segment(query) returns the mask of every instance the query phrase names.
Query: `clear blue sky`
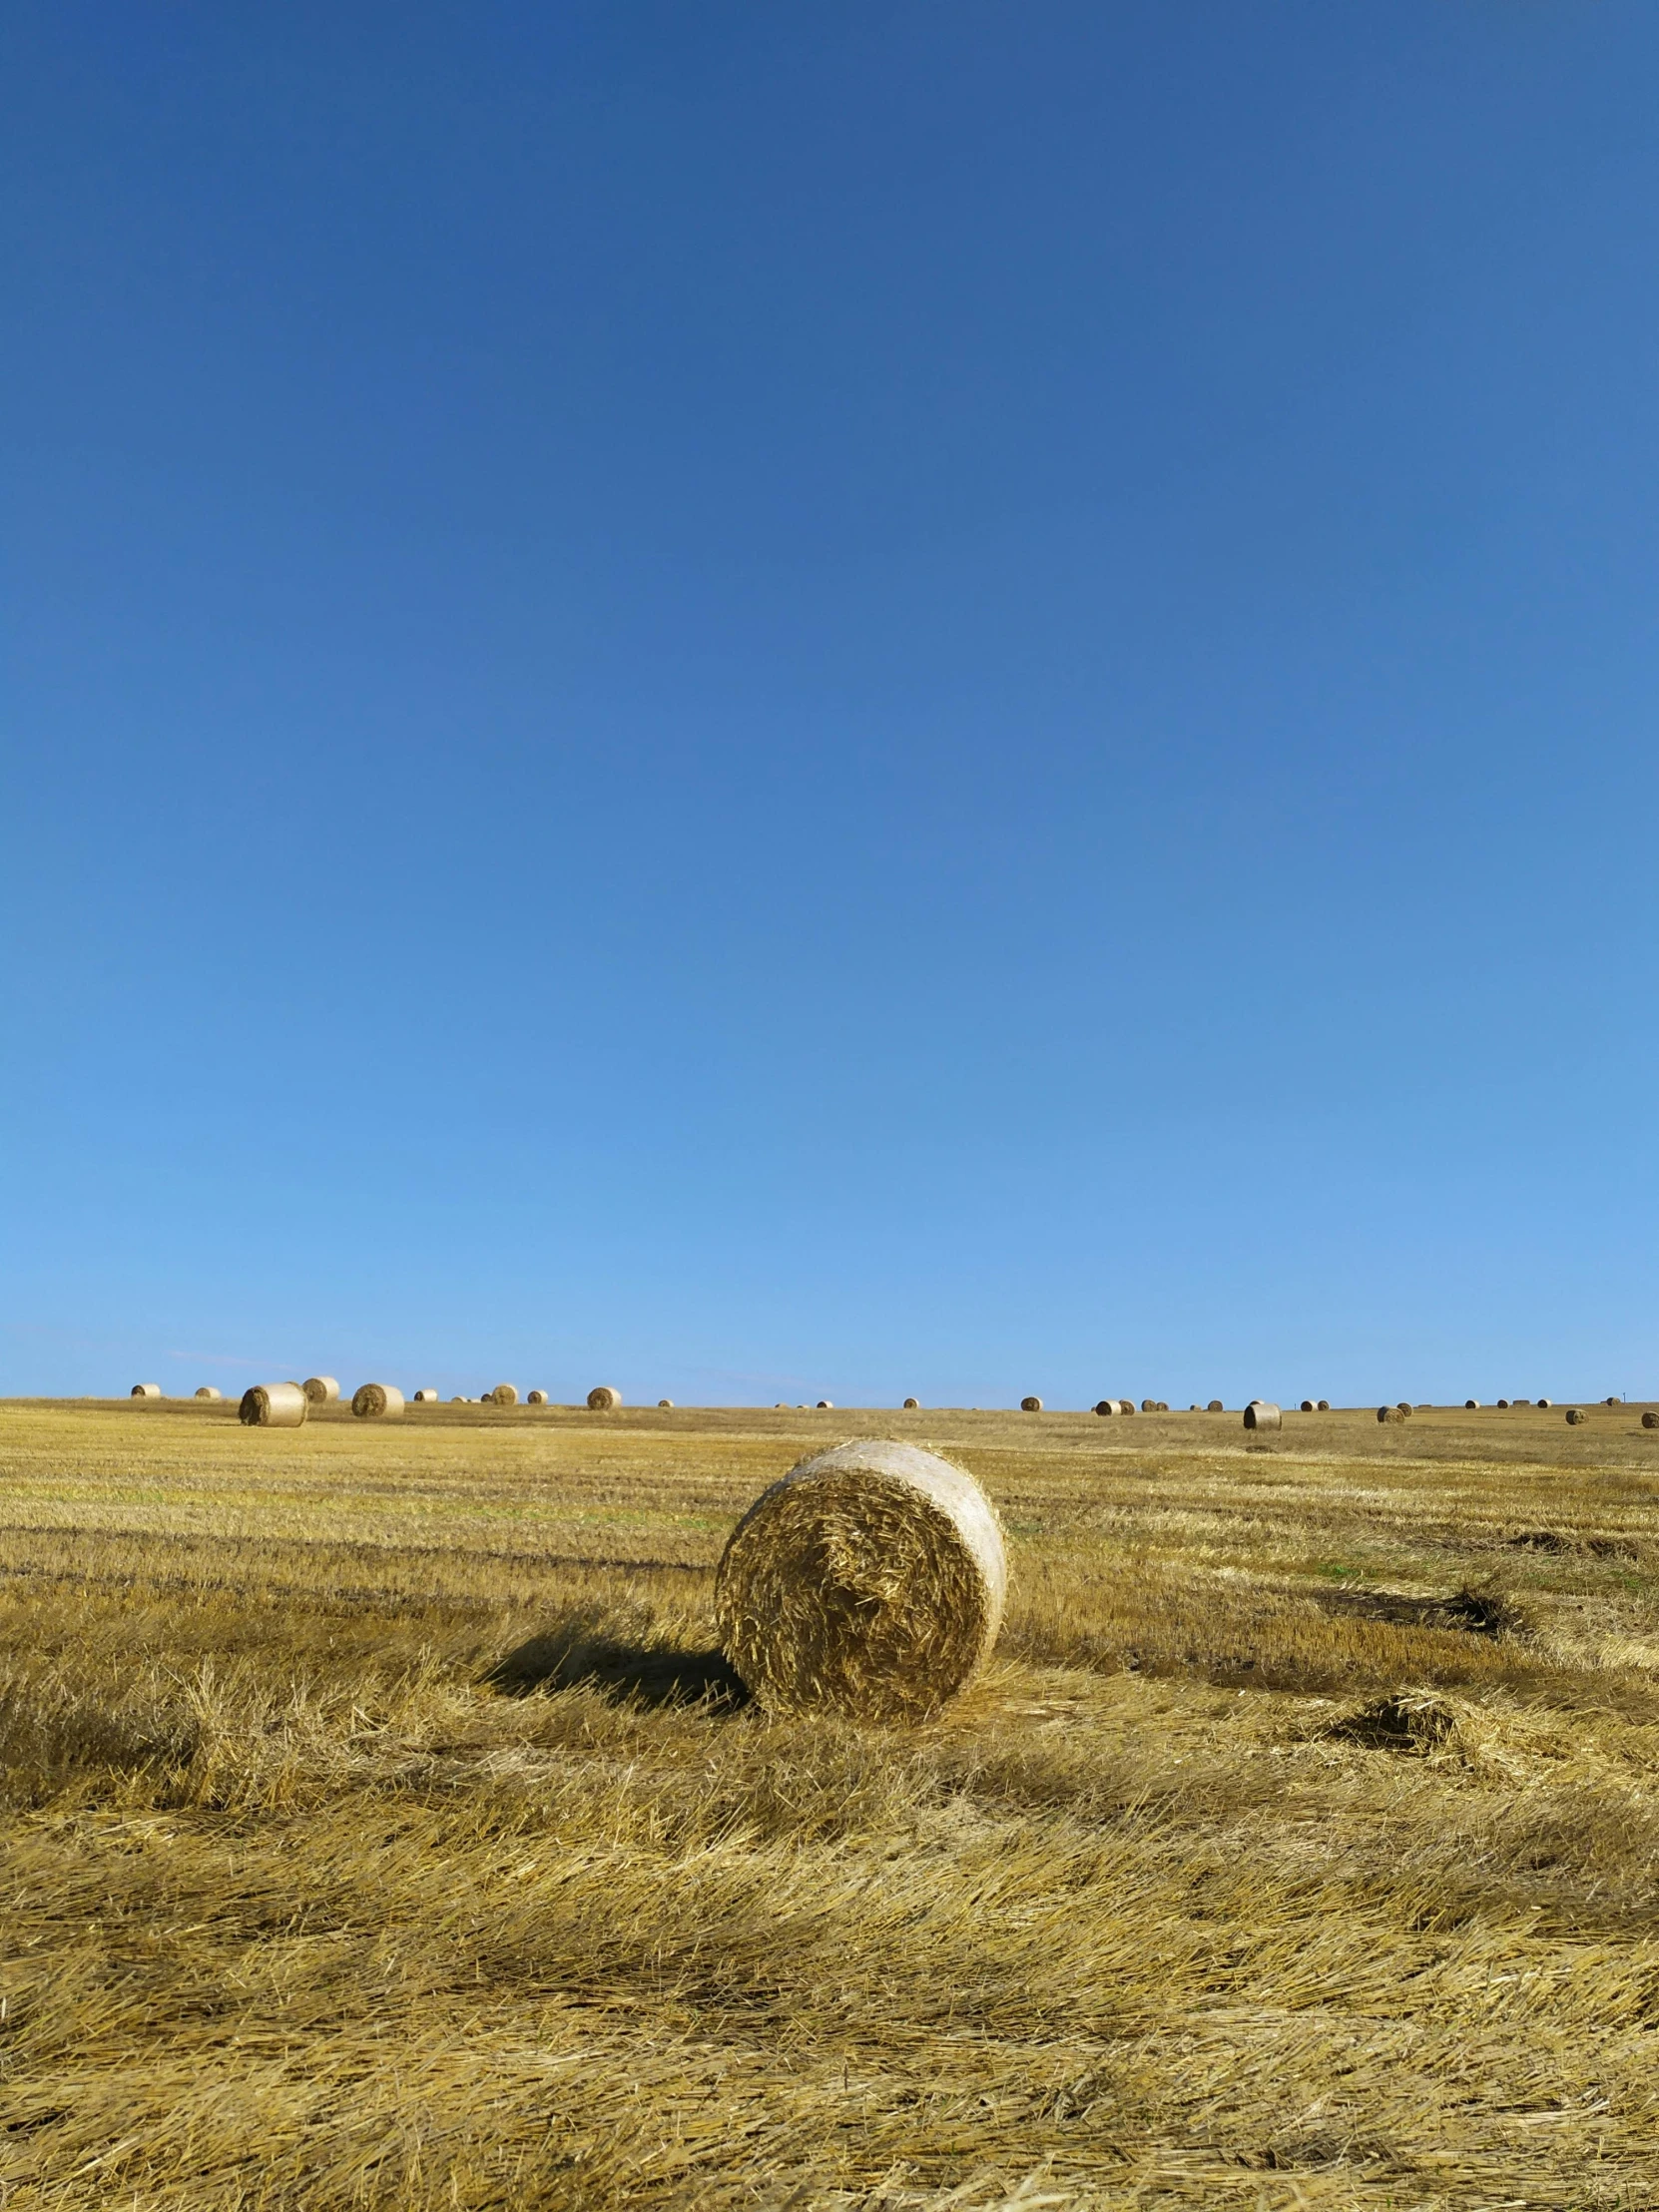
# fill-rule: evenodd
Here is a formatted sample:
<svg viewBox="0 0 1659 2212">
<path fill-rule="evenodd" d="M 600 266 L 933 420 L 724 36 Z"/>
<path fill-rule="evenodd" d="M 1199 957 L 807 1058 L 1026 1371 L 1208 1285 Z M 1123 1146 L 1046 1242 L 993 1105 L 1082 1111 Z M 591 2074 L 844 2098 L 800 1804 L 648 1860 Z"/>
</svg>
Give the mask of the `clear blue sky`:
<svg viewBox="0 0 1659 2212">
<path fill-rule="evenodd" d="M 1659 10 L 1638 0 L 1086 0 L 1017 5 L 24 4 L 0 40 L 5 247 L 4 1235 L 0 1389 L 100 1392 L 324 1372 L 471 1391 L 505 1377 L 565 1398 L 604 1378 L 633 1398 L 994 1404 L 1017 1398 L 1659 1394 L 1654 1159 L 1659 242 Z"/>
</svg>

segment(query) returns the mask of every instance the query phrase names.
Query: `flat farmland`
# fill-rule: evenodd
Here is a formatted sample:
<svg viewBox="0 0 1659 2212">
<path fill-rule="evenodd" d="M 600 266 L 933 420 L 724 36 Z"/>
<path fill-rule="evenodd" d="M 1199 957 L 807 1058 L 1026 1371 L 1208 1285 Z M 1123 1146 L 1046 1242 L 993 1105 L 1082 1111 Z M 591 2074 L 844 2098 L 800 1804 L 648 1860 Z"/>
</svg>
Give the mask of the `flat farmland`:
<svg viewBox="0 0 1659 2212">
<path fill-rule="evenodd" d="M 378 1423 L 330 1407 L 296 1431 L 242 1429 L 233 1404 L 9 1401 L 0 1406 L 0 1746 L 6 1795 L 0 2204 L 32 2208 L 792 2207 L 1650 2207 L 1659 2201 L 1659 1438 L 1630 1406 L 1542 1411 L 1287 1414 L 1284 1432 L 1251 1440 L 1231 1415 L 424 1408 Z M 768 1718 L 713 1649 L 712 1570 L 742 1508 L 813 1447 L 882 1433 L 939 1447 L 982 1480 L 1010 1532 L 1011 1607 L 987 1672 L 933 1724 L 905 1731 Z"/>
</svg>

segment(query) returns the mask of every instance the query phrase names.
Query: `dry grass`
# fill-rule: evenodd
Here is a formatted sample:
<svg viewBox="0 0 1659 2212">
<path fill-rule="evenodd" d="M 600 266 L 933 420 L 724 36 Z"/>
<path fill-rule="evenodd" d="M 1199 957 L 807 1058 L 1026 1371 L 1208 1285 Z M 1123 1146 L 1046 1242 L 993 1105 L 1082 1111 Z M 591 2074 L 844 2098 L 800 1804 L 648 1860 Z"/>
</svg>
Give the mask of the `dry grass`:
<svg viewBox="0 0 1659 2212">
<path fill-rule="evenodd" d="M 0 1407 L 0 1734 L 9 1802 L 0 2202 L 21 2208 L 827 2207 L 1650 2207 L 1657 2201 L 1659 1615 L 1653 1580 L 1659 1441 L 1629 1408 L 1599 1408 L 1579 1427 L 1538 1412 L 1287 1415 L 1283 1434 L 1248 1445 L 1237 1416 L 617 1412 L 444 1407 L 389 1425 L 324 1406 L 298 1431 L 241 1429 L 233 1405 Z M 812 1446 L 874 1431 L 936 1443 L 986 1484 L 1010 1530 L 1014 1582 L 999 1655 L 968 1696 L 920 1731 L 769 1720 L 746 1704 L 711 1648 L 711 1569 L 741 1508 Z"/>
</svg>

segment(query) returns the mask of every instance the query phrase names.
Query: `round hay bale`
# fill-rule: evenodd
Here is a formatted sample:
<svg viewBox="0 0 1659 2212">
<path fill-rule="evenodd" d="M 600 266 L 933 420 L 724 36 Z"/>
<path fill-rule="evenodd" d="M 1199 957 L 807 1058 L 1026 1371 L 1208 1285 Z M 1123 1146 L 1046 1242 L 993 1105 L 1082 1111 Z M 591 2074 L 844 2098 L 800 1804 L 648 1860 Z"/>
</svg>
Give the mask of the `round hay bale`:
<svg viewBox="0 0 1659 2212">
<path fill-rule="evenodd" d="M 159 1398 L 163 1395 L 160 1383 L 142 1382 L 131 1386 L 130 1397 L 137 1399 Z"/>
<path fill-rule="evenodd" d="M 1040 1397 L 1032 1395 L 1024 1397 L 1020 1400 L 1020 1409 L 1025 1412 L 1040 1412 L 1043 1408 L 1043 1402 Z"/>
<path fill-rule="evenodd" d="M 1114 1398 L 1104 1398 L 1095 1404 L 1094 1411 L 1097 1415 L 1105 1417 L 1116 1416 L 1122 1411 L 1121 1401 Z"/>
<path fill-rule="evenodd" d="M 1192 1401 L 1189 1406 L 1189 1411 L 1197 1412 L 1204 1409 L 1199 1401 Z"/>
<path fill-rule="evenodd" d="M 596 1411 L 609 1411 L 621 1409 L 622 1403 L 620 1391 L 609 1385 L 599 1385 L 589 1391 L 586 1402 L 588 1409 Z"/>
<path fill-rule="evenodd" d="M 1300 1410 L 1307 1412 L 1311 1412 L 1316 1410 L 1315 1400 L 1306 1398 L 1300 1402 Z"/>
<path fill-rule="evenodd" d="M 1646 1429 L 1659 1428 L 1659 1413 L 1652 1410 L 1645 1410 L 1641 1416 L 1641 1425 Z"/>
<path fill-rule="evenodd" d="M 1329 1400 L 1322 1398 L 1317 1401 L 1317 1410 L 1324 1412 L 1331 1410 L 1331 1404 Z"/>
<path fill-rule="evenodd" d="M 1402 1423 L 1406 1415 L 1398 1405 L 1382 1405 L 1378 1407 L 1377 1416 L 1379 1422 L 1395 1423 Z"/>
<path fill-rule="evenodd" d="M 1252 1400 L 1244 1410 L 1243 1423 L 1247 1430 L 1278 1429 L 1282 1427 L 1282 1413 L 1279 1405 L 1271 1401 Z"/>
<path fill-rule="evenodd" d="M 1510 1399 L 1500 1397 L 1495 1403 L 1498 1409 L 1508 1409 L 1510 1404 Z"/>
<path fill-rule="evenodd" d="M 518 1392 L 516 1386 L 510 1383 L 503 1382 L 494 1386 L 485 1393 L 485 1401 L 504 1407 L 516 1405 L 518 1401 Z"/>
<path fill-rule="evenodd" d="M 242 1396 L 238 1416 L 244 1425 L 279 1426 L 299 1426 L 306 1420 L 310 1404 L 301 1385 L 289 1382 L 253 1386 Z"/>
<path fill-rule="evenodd" d="M 1402 1417 L 1409 1417 L 1414 1409 L 1409 1401 L 1397 1401 L 1397 1409 Z"/>
<path fill-rule="evenodd" d="M 1616 1395 L 1610 1395 L 1601 1400 L 1605 1406 L 1614 1407 L 1618 1405 L 1620 1401 Z"/>
<path fill-rule="evenodd" d="M 1140 1410 L 1144 1413 L 1153 1412 L 1158 1409 L 1157 1401 L 1149 1397 L 1144 1397 L 1140 1402 Z"/>
<path fill-rule="evenodd" d="M 368 1418 L 398 1416 L 404 1411 L 403 1394 L 394 1386 L 370 1382 L 362 1385 L 355 1391 L 351 1400 L 351 1411 L 355 1416 Z"/>
<path fill-rule="evenodd" d="M 919 1400 L 913 1396 L 905 1398 L 902 1402 L 902 1409 L 909 1410 L 919 1409 Z"/>
<path fill-rule="evenodd" d="M 671 1398 L 665 1397 L 661 1397 L 657 1402 L 659 1409 L 674 1409 L 674 1402 Z"/>
<path fill-rule="evenodd" d="M 1587 1420 L 1588 1416 L 1586 1412 L 1581 1409 L 1575 1407 L 1567 1409 L 1565 1415 L 1566 1423 L 1574 1425 L 1581 1424 Z"/>
<path fill-rule="evenodd" d="M 312 1404 L 323 1404 L 337 1401 L 340 1394 L 338 1382 L 330 1377 L 310 1377 L 301 1385 L 308 1401 Z"/>
<path fill-rule="evenodd" d="M 1218 1412 L 1225 1410 L 1223 1402 L 1219 1397 L 1208 1401 L 1206 1410 Z"/>
<path fill-rule="evenodd" d="M 1134 1415 L 1137 1411 L 1136 1405 L 1132 1399 L 1125 1398 L 1117 1401 L 1118 1410 L 1121 1415 Z"/>
<path fill-rule="evenodd" d="M 806 1459 L 753 1503 L 730 1538 L 716 1575 L 715 1603 L 722 1641 L 731 1663 L 764 1708 L 785 1712 L 822 1710 L 869 1721 L 925 1720 L 968 1681 L 994 1644 L 1005 1600 L 1007 1572 L 1001 1525 L 972 1476 L 933 1453 L 891 1439 L 849 1442 Z"/>
<path fill-rule="evenodd" d="M 830 1409 L 833 1409 L 833 1403 L 827 1398 L 817 1401 L 816 1409 L 825 1410 Z"/>
<path fill-rule="evenodd" d="M 1168 1401 L 1158 1401 L 1155 1408 L 1158 1412 L 1167 1413 L 1170 1409 Z"/>
<path fill-rule="evenodd" d="M 450 1402 L 462 1404 L 468 1402 L 464 1395 L 456 1394 L 451 1397 Z"/>
<path fill-rule="evenodd" d="M 1535 1402 L 1540 1409 L 1550 1409 L 1552 1405 L 1553 1401 L 1547 1397 L 1541 1397 Z"/>
<path fill-rule="evenodd" d="M 222 1400 L 222 1392 L 218 1387 L 211 1385 L 202 1385 L 197 1388 L 194 1394 L 197 1399 L 201 1400 L 218 1401 Z"/>
<path fill-rule="evenodd" d="M 412 1402 L 422 1404 L 428 1404 L 440 1402 L 439 1392 L 433 1388 L 417 1388 L 413 1394 Z"/>
<path fill-rule="evenodd" d="M 1480 1409 L 1480 1401 L 1471 1397 L 1464 1400 L 1464 1409 Z"/>
<path fill-rule="evenodd" d="M 547 1393 L 543 1389 L 533 1388 L 527 1394 L 526 1402 L 530 1405 L 537 1406 L 545 1406 L 548 1402 Z"/>
</svg>

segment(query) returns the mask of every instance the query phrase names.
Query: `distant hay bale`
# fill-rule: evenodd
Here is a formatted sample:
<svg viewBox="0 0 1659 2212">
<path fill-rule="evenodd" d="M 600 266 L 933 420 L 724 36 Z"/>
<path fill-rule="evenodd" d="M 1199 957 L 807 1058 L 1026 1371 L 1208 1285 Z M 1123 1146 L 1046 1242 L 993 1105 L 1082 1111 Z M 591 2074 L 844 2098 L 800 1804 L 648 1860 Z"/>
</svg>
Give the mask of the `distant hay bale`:
<svg viewBox="0 0 1659 2212">
<path fill-rule="evenodd" d="M 1540 1397 L 1536 1402 L 1537 1406 L 1542 1409 L 1550 1409 L 1552 1405 L 1553 1401 L 1547 1397 Z"/>
<path fill-rule="evenodd" d="M 1566 1423 L 1576 1425 L 1585 1422 L 1588 1418 L 1587 1412 L 1575 1407 L 1567 1409 L 1565 1416 Z"/>
<path fill-rule="evenodd" d="M 1609 1395 L 1602 1401 L 1605 1406 L 1612 1407 L 1616 1407 L 1620 1401 L 1616 1395 Z"/>
<path fill-rule="evenodd" d="M 152 1382 L 141 1382 L 131 1387 L 130 1396 L 137 1399 L 160 1398 L 163 1394 L 160 1384 Z"/>
<path fill-rule="evenodd" d="M 663 1397 L 657 1401 L 658 1409 L 674 1409 L 674 1402 L 671 1398 Z"/>
<path fill-rule="evenodd" d="M 1480 1401 L 1471 1397 L 1464 1400 L 1464 1409 L 1480 1409 Z"/>
<path fill-rule="evenodd" d="M 1170 1409 L 1168 1401 L 1157 1401 L 1155 1408 L 1158 1412 L 1167 1413 Z"/>
<path fill-rule="evenodd" d="M 310 1377 L 301 1385 L 308 1401 L 312 1404 L 323 1404 L 337 1401 L 340 1393 L 338 1382 L 330 1377 Z"/>
<path fill-rule="evenodd" d="M 1282 1427 L 1282 1414 L 1280 1406 L 1272 1401 L 1252 1400 L 1244 1409 L 1243 1424 L 1247 1430 L 1278 1429 Z"/>
<path fill-rule="evenodd" d="M 619 1391 L 608 1385 L 599 1385 L 589 1391 L 586 1402 L 588 1409 L 596 1411 L 610 1411 L 620 1409 L 623 1401 Z"/>
<path fill-rule="evenodd" d="M 1199 1401 L 1192 1401 L 1189 1406 L 1189 1411 L 1199 1411 L 1204 1409 Z"/>
<path fill-rule="evenodd" d="M 354 1415 L 366 1418 L 399 1416 L 404 1410 L 404 1401 L 400 1390 L 393 1386 L 371 1382 L 360 1385 L 351 1398 L 351 1410 Z"/>
<path fill-rule="evenodd" d="M 1659 1428 L 1659 1412 L 1651 1410 L 1645 1410 L 1641 1416 L 1641 1425 L 1646 1429 L 1652 1429 Z"/>
<path fill-rule="evenodd" d="M 1331 1411 L 1331 1404 L 1329 1400 L 1322 1398 L 1317 1401 L 1317 1409 L 1322 1412 Z"/>
<path fill-rule="evenodd" d="M 825 1410 L 833 1409 L 833 1403 L 827 1398 L 817 1401 L 816 1409 Z"/>
<path fill-rule="evenodd" d="M 1027 1412 L 1040 1412 L 1043 1408 L 1043 1402 L 1041 1398 L 1035 1395 L 1023 1397 L 1020 1402 L 1020 1410 Z"/>
<path fill-rule="evenodd" d="M 751 1505 L 728 1542 L 715 1579 L 715 1608 L 727 1657 L 763 1707 L 780 1712 L 827 1711 L 865 1721 L 920 1721 L 932 1715 L 970 1679 L 995 1642 L 1005 1600 L 1007 1571 L 1001 1524 L 971 1475 L 933 1453 L 889 1439 L 845 1443 L 805 1460 Z"/>
<path fill-rule="evenodd" d="M 1409 1417 L 1413 1411 L 1413 1405 L 1408 1401 L 1397 1401 L 1397 1409 L 1402 1416 Z"/>
<path fill-rule="evenodd" d="M 1399 1405 L 1382 1405 L 1378 1407 L 1377 1416 L 1379 1422 L 1393 1423 L 1402 1423 L 1406 1415 Z"/>
<path fill-rule="evenodd" d="M 919 1400 L 911 1395 L 902 1401 L 902 1409 L 909 1410 L 919 1409 Z"/>
<path fill-rule="evenodd" d="M 413 1394 L 413 1402 L 423 1404 L 438 1403 L 441 1395 L 435 1388 L 417 1388 Z"/>
<path fill-rule="evenodd" d="M 1125 1398 L 1117 1401 L 1118 1410 L 1121 1415 L 1134 1415 L 1137 1410 L 1134 1400 Z"/>
<path fill-rule="evenodd" d="M 218 1401 L 222 1400 L 222 1392 L 218 1387 L 211 1385 L 202 1385 L 197 1388 L 194 1394 L 197 1399 L 201 1400 Z"/>
<path fill-rule="evenodd" d="M 1122 1401 L 1115 1398 L 1104 1398 L 1095 1404 L 1094 1411 L 1099 1416 L 1107 1417 L 1119 1415 L 1125 1410 Z"/>
<path fill-rule="evenodd" d="M 1219 1398 L 1212 1398 L 1207 1405 L 1207 1411 L 1219 1412 L 1225 1410 L 1223 1401 Z"/>
<path fill-rule="evenodd" d="M 1307 1412 L 1311 1412 L 1316 1410 L 1315 1401 L 1309 1398 L 1300 1401 L 1300 1410 Z"/>
<path fill-rule="evenodd" d="M 1510 1399 L 1500 1397 L 1496 1402 L 1497 1409 L 1508 1409 L 1510 1405 Z"/>
<path fill-rule="evenodd" d="M 277 1426 L 299 1426 L 306 1421 L 310 1404 L 301 1385 L 289 1382 L 253 1386 L 242 1396 L 238 1416 L 244 1425 Z"/>
<path fill-rule="evenodd" d="M 548 1403 L 547 1393 L 543 1389 L 533 1388 L 527 1393 L 527 1405 L 542 1406 Z"/>
<path fill-rule="evenodd" d="M 1157 1401 L 1149 1397 L 1144 1397 L 1140 1402 L 1140 1410 L 1144 1413 L 1153 1412 L 1158 1409 Z"/>
<path fill-rule="evenodd" d="M 450 1402 L 463 1404 L 469 1402 L 464 1395 L 456 1394 L 451 1397 Z"/>
<path fill-rule="evenodd" d="M 485 1401 L 504 1407 L 516 1405 L 518 1401 L 518 1392 L 516 1386 L 507 1382 L 495 1384 L 485 1395 Z"/>
</svg>

